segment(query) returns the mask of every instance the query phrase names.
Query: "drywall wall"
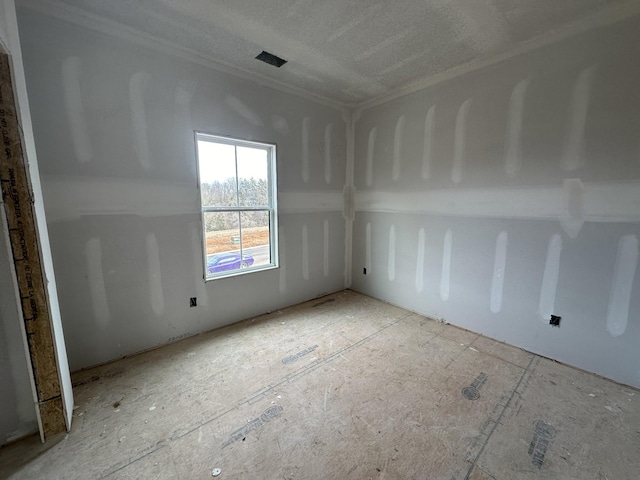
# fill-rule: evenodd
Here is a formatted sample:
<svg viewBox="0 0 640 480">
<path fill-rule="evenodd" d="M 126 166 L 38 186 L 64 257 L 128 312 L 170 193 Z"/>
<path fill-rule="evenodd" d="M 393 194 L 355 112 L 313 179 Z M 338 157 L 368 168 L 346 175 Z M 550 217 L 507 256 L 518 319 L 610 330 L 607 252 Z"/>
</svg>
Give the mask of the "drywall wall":
<svg viewBox="0 0 640 480">
<path fill-rule="evenodd" d="M 30 374 L 21 327 L 21 315 L 18 309 L 18 297 L 10 250 L 6 220 L 4 213 L 4 205 L 0 197 L 0 392 L 0 445 L 37 431 L 38 427 L 30 378 Z M 1 50 L 12 53 L 15 24 L 15 13 L 12 1 L 3 0 L 0 4 L 0 38 Z"/>
<path fill-rule="evenodd" d="M 30 8 L 19 8 L 18 13 L 28 88 L 65 334 L 72 370 L 93 365 L 344 288 L 345 277 L 342 190 L 345 180 L 346 127 L 343 112 L 248 80 L 232 77 L 211 68 L 200 59 L 97 21 L 80 26 L 45 14 L 30 2 Z M 280 268 L 205 283 L 202 279 L 200 218 L 196 174 L 194 130 L 277 144 Z M 189 297 L 197 297 L 198 307 L 190 308 Z"/>
<path fill-rule="evenodd" d="M 640 226 L 640 65 L 640 17 L 594 30 L 356 113 L 354 178 L 356 214 L 353 230 L 353 289 L 631 385 L 640 386 L 640 275 L 637 271 Z M 562 317 L 559 328 L 548 325 L 551 313 Z"/>
</svg>

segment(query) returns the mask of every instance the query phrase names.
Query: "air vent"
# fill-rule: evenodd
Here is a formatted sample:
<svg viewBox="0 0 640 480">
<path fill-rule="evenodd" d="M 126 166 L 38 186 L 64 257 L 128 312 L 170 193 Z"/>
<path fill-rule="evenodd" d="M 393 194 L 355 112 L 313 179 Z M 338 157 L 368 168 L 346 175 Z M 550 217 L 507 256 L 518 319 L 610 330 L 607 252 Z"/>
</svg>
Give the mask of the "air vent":
<svg viewBox="0 0 640 480">
<path fill-rule="evenodd" d="M 279 68 L 287 62 L 287 61 L 266 51 L 262 51 L 259 55 L 254 58 Z"/>
</svg>

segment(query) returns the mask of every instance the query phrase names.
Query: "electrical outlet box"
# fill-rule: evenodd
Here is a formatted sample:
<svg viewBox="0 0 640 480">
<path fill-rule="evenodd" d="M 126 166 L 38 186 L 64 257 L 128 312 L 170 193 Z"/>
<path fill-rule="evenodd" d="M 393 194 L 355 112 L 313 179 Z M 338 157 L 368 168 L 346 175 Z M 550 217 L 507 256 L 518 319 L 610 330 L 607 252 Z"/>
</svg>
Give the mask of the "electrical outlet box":
<svg viewBox="0 0 640 480">
<path fill-rule="evenodd" d="M 367 273 L 367 269 L 365 268 L 367 267 L 363 268 L 363 274 L 366 275 Z"/>
<path fill-rule="evenodd" d="M 191 297 L 190 300 L 190 307 L 196 307 L 197 305 L 197 298 L 195 297 Z"/>
<path fill-rule="evenodd" d="M 560 316 L 552 315 L 551 315 L 549 324 L 552 326 L 560 327 L 561 316 L 560 318 Z"/>
</svg>

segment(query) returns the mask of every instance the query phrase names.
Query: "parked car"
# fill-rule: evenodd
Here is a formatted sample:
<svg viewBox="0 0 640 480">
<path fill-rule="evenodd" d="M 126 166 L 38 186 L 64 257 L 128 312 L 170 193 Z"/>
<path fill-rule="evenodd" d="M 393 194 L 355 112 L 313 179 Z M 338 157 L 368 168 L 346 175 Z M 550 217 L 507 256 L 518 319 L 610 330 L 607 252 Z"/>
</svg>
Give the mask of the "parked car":
<svg viewBox="0 0 640 480">
<path fill-rule="evenodd" d="M 254 263 L 254 259 L 251 255 L 243 254 L 241 258 L 240 252 L 228 252 L 213 255 L 207 258 L 207 270 L 209 274 L 212 274 L 224 271 L 240 269 L 246 268 L 250 266 Z"/>
</svg>

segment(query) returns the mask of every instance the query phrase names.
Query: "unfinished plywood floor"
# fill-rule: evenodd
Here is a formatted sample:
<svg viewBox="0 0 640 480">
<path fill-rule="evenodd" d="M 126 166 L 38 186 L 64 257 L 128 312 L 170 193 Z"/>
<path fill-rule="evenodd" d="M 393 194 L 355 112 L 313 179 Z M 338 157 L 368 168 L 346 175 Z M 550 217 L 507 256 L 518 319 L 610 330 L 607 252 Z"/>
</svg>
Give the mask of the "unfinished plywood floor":
<svg viewBox="0 0 640 480">
<path fill-rule="evenodd" d="M 84 479 L 211 478 L 214 467 L 222 470 L 218 478 L 239 479 L 571 479 L 636 479 L 640 468 L 640 404 L 638 391 L 454 327 L 442 324 L 351 291 L 345 291 L 74 375 L 76 406 L 73 431 L 42 448 L 35 437 L 0 449 L 0 477 L 20 479 Z"/>
</svg>

